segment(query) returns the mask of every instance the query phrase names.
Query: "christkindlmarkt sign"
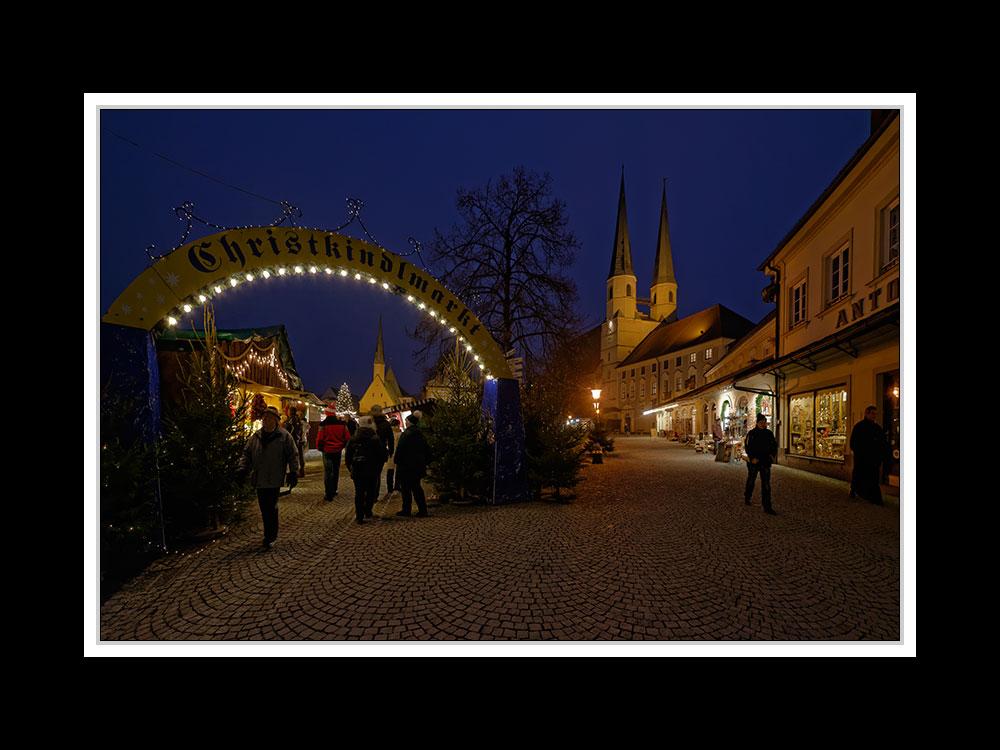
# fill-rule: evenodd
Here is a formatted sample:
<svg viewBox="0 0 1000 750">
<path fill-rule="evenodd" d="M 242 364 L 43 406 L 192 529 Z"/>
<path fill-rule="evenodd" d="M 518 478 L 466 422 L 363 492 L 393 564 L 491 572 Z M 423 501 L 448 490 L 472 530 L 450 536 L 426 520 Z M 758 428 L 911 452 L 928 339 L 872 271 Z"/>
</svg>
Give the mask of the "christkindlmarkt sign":
<svg viewBox="0 0 1000 750">
<path fill-rule="evenodd" d="M 391 252 L 361 240 L 322 230 L 298 228 L 253 227 L 223 231 L 186 244 L 154 262 L 122 293 L 101 320 L 105 322 L 149 330 L 164 321 L 173 326 L 206 303 L 239 287 L 264 285 L 274 278 L 323 274 L 344 283 L 369 283 L 405 299 L 460 339 L 488 378 L 510 378 L 510 369 L 498 345 L 468 308 L 427 272 Z M 331 291 L 343 291 L 332 286 Z"/>
</svg>

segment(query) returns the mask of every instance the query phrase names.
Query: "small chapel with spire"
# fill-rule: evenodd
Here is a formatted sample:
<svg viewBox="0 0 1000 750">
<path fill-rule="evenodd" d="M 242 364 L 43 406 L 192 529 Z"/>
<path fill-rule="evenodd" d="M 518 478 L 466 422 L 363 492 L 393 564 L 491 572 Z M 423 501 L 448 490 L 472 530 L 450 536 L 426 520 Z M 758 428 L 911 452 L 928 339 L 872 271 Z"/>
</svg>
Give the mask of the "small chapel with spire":
<svg viewBox="0 0 1000 750">
<path fill-rule="evenodd" d="M 381 316 L 380 316 L 373 368 L 373 379 L 360 401 L 359 409 L 362 414 L 367 413 L 373 405 L 384 407 L 402 402 L 406 396 L 400 387 L 392 370 L 391 364 L 386 363 L 384 351 Z"/>
</svg>

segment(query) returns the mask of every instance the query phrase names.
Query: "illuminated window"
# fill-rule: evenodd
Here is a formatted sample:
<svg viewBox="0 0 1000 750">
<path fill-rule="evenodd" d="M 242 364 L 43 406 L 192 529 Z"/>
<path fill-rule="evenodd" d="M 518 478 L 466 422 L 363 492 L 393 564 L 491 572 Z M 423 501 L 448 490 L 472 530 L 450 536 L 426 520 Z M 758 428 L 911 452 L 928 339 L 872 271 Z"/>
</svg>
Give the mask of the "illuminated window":
<svg viewBox="0 0 1000 750">
<path fill-rule="evenodd" d="M 789 399 L 790 420 L 789 437 L 789 454 L 843 461 L 846 453 L 849 415 L 846 387 L 841 385 L 831 388 L 793 395 Z"/>
<path fill-rule="evenodd" d="M 651 396 L 656 396 L 657 394 L 657 379 L 653 378 L 650 382 L 651 382 Z"/>
<path fill-rule="evenodd" d="M 712 352 L 713 352 L 712 348 L 709 348 L 705 350 L 705 359 L 707 360 L 711 360 L 712 358 Z"/>
<path fill-rule="evenodd" d="M 696 363 L 697 359 L 697 357 L 696 352 L 692 352 L 690 355 L 690 362 L 692 363 Z"/>
</svg>

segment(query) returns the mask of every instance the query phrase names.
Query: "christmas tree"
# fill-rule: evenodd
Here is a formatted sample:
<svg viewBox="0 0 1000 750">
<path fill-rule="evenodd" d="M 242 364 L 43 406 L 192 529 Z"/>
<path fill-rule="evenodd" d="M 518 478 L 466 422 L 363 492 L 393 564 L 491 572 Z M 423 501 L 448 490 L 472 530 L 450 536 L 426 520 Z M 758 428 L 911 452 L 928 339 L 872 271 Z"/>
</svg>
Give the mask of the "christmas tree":
<svg viewBox="0 0 1000 750">
<path fill-rule="evenodd" d="M 338 394 L 335 407 L 338 413 L 354 413 L 354 400 L 348 385 L 345 381 L 340 388 Z"/>
</svg>

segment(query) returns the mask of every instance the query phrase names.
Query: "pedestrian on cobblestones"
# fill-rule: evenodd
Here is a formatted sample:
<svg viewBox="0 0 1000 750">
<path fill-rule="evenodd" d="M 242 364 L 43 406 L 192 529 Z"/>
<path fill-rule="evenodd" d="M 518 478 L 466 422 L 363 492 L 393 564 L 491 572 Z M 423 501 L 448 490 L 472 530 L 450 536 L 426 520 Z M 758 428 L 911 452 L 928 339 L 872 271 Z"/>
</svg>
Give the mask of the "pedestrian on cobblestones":
<svg viewBox="0 0 1000 750">
<path fill-rule="evenodd" d="M 359 525 L 367 518 L 373 518 L 373 509 L 382 468 L 387 458 L 387 452 L 376 432 L 374 423 L 371 416 L 364 416 L 359 419 L 357 431 L 347 444 L 345 451 L 345 460 L 355 486 L 355 503 L 356 521 Z"/>
<path fill-rule="evenodd" d="M 238 467 L 239 476 L 244 477 L 249 473 L 251 481 L 256 490 L 264 527 L 264 549 L 270 549 L 278 536 L 278 499 L 281 486 L 286 483 L 292 488 L 297 485 L 298 451 L 293 436 L 280 425 L 280 415 L 276 407 L 267 407 L 262 416 L 263 426 L 248 441 Z"/>
<path fill-rule="evenodd" d="M 321 425 L 317 435 L 317 448 L 323 455 L 324 477 L 324 500 L 331 502 L 338 493 L 341 461 L 343 451 L 351 437 L 347 427 L 332 408 L 328 408 L 325 412 L 326 416 Z"/>
<path fill-rule="evenodd" d="M 757 476 L 760 475 L 762 503 L 765 513 L 772 515 L 776 515 L 771 503 L 771 488 L 770 481 L 771 467 L 777 456 L 777 442 L 774 435 L 767 427 L 767 418 L 762 414 L 757 414 L 756 427 L 747 432 L 744 442 L 744 449 L 748 465 L 748 476 L 745 488 L 745 504 L 750 506 Z"/>
<path fill-rule="evenodd" d="M 391 426 L 387 418 L 383 415 L 381 406 L 377 405 L 373 405 L 370 409 L 369 413 L 373 421 L 375 430 L 386 451 L 388 460 L 390 460 L 394 451 L 395 445 Z M 375 490 L 376 499 L 381 493 L 381 473 L 376 481 Z"/>
<path fill-rule="evenodd" d="M 411 515 L 412 501 L 416 501 L 418 518 L 428 516 L 425 496 L 420 480 L 425 476 L 427 467 L 430 462 L 430 448 L 418 424 L 423 414 L 419 411 L 415 411 L 406 418 L 407 429 L 400 435 L 395 454 L 396 477 L 402 496 L 402 510 L 395 515 L 407 517 Z"/>
<path fill-rule="evenodd" d="M 299 467 L 298 476 L 301 478 L 305 476 L 305 452 L 307 443 L 308 427 L 308 422 L 299 417 L 297 409 L 293 408 L 284 425 L 285 429 L 291 434 L 296 443 L 299 459 Z"/>
<path fill-rule="evenodd" d="M 853 464 L 850 496 L 859 495 L 873 504 L 879 505 L 883 504 L 879 473 L 879 468 L 887 451 L 887 441 L 883 431 L 876 421 L 877 410 L 875 406 L 868 406 L 864 418 L 853 428 L 850 439 L 850 446 L 853 456 Z"/>
<path fill-rule="evenodd" d="M 386 497 L 397 489 L 394 483 L 395 477 L 395 465 L 394 454 L 401 432 L 399 419 L 394 417 L 389 423 L 392 433 L 392 448 L 386 466 Z"/>
</svg>

